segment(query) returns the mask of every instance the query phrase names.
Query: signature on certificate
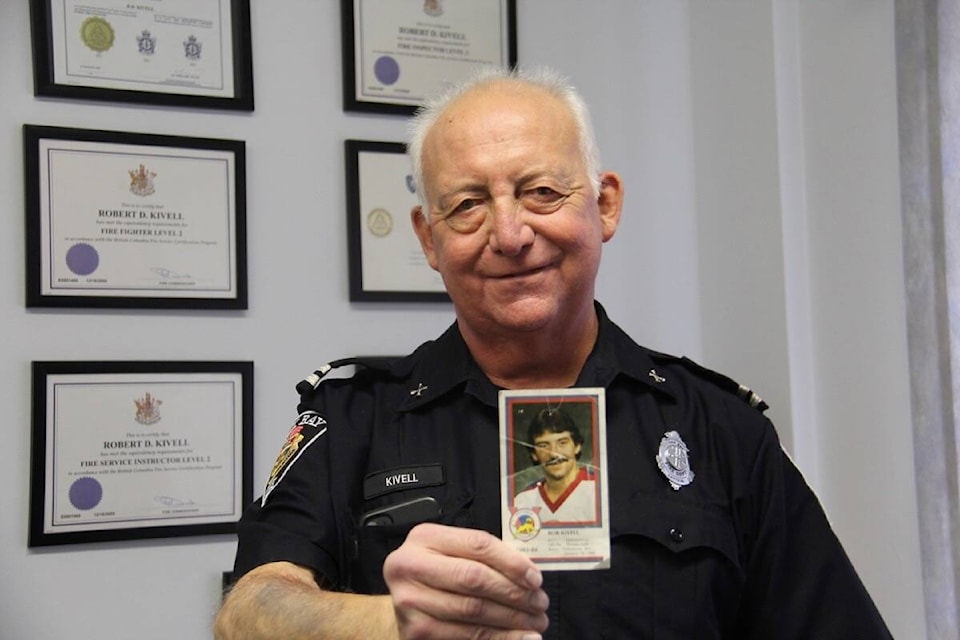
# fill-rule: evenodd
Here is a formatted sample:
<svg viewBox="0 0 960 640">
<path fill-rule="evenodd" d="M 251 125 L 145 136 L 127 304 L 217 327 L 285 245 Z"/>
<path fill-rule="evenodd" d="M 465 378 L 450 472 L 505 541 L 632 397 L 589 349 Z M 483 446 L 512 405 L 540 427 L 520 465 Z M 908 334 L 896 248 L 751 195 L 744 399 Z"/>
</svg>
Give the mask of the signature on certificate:
<svg viewBox="0 0 960 640">
<path fill-rule="evenodd" d="M 196 504 L 191 500 L 184 500 L 167 496 L 156 496 L 153 500 L 167 507 L 177 507 Z"/>
<path fill-rule="evenodd" d="M 176 279 L 188 279 L 193 277 L 190 274 L 186 273 L 181 273 L 174 270 L 163 267 L 151 267 L 150 270 L 162 278 L 171 280 Z"/>
</svg>

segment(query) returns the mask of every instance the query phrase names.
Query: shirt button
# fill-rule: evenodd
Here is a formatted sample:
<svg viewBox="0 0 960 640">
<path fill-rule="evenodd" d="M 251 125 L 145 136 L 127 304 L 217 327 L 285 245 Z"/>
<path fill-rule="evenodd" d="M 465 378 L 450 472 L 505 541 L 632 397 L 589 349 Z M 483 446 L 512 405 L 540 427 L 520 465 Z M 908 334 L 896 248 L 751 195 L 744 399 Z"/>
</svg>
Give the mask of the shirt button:
<svg viewBox="0 0 960 640">
<path fill-rule="evenodd" d="M 684 535 L 682 530 L 676 528 L 672 528 L 669 533 L 669 537 L 676 543 L 682 543 L 684 539 Z"/>
</svg>

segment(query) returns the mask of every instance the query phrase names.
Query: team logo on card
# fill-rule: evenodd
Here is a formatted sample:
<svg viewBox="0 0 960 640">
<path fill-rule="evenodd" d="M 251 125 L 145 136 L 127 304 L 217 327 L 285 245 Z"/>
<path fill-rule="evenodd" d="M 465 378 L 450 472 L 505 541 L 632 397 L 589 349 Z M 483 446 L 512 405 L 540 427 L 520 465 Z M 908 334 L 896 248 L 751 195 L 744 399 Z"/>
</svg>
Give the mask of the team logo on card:
<svg viewBox="0 0 960 640">
<path fill-rule="evenodd" d="M 512 535 L 519 540 L 526 541 L 532 539 L 538 535 L 542 528 L 542 524 L 538 512 L 540 508 L 527 509 L 529 508 L 513 509 L 509 523 Z"/>
</svg>

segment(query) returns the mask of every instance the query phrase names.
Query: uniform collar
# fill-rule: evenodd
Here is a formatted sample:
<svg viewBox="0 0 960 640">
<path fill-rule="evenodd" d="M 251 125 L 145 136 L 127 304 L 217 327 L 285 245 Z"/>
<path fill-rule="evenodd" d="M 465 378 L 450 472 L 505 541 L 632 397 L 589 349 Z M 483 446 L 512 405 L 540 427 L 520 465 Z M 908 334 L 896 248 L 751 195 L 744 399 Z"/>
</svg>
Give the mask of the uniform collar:
<svg viewBox="0 0 960 640">
<path fill-rule="evenodd" d="M 400 411 L 410 411 L 433 402 L 449 393 L 468 393 L 489 406 L 497 406 L 497 395 L 499 388 L 490 381 L 472 358 L 455 322 L 438 339 L 422 344 L 410 358 L 415 361 L 408 377 L 409 394 L 400 402 Z M 599 324 L 598 339 L 577 380 L 577 387 L 607 387 L 621 374 L 655 391 L 676 398 L 670 378 L 657 369 L 671 357 L 640 347 L 619 327 L 609 319 L 602 305 L 595 301 Z"/>
<path fill-rule="evenodd" d="M 646 387 L 675 399 L 676 395 L 671 377 L 664 370 L 664 365 L 671 361 L 676 361 L 675 357 L 653 351 L 639 345 L 616 324 L 609 319 L 604 308 L 599 302 L 595 302 L 599 323 L 599 330 L 597 342 L 577 380 L 577 386 L 585 387 L 592 386 L 608 387 L 620 375 L 630 378 Z"/>
<path fill-rule="evenodd" d="M 401 402 L 399 409 L 403 411 L 409 411 L 430 403 L 449 393 L 460 393 L 466 390 L 488 404 L 497 405 L 497 388 L 488 380 L 472 357 L 455 321 L 438 339 L 422 344 L 411 357 L 416 361 L 408 377 L 410 389 L 408 396 Z"/>
</svg>

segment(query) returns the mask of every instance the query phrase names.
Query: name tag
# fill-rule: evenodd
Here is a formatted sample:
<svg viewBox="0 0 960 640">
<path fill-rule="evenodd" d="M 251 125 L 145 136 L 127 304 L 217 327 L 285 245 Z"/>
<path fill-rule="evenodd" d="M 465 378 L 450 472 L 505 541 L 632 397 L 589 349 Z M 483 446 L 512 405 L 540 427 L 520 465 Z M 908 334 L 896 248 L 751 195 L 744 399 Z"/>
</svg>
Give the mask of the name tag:
<svg viewBox="0 0 960 640">
<path fill-rule="evenodd" d="M 438 464 L 402 467 L 371 473 L 364 478 L 364 498 L 369 499 L 396 491 L 440 485 L 444 484 L 443 466 Z"/>
</svg>

